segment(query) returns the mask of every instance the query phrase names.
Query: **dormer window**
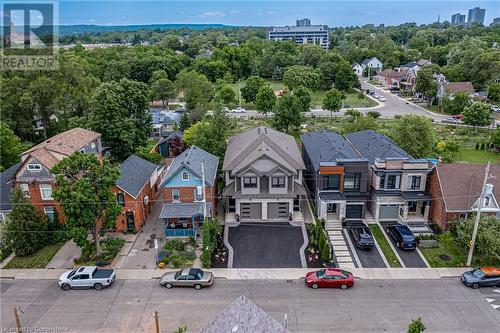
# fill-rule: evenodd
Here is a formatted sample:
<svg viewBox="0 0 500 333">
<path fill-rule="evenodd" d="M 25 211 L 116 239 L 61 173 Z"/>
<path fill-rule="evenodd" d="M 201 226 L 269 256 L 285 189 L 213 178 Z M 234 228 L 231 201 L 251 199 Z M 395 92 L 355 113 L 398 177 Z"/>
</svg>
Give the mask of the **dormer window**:
<svg viewBox="0 0 500 333">
<path fill-rule="evenodd" d="M 41 164 L 28 164 L 27 167 L 28 171 L 41 171 L 42 169 Z"/>
<path fill-rule="evenodd" d="M 489 207 L 491 202 L 491 197 L 487 196 L 489 197 L 485 197 L 484 204 L 485 207 Z"/>
<path fill-rule="evenodd" d="M 189 173 L 185 171 L 183 172 L 182 173 L 182 180 L 185 181 L 189 181 Z"/>
</svg>

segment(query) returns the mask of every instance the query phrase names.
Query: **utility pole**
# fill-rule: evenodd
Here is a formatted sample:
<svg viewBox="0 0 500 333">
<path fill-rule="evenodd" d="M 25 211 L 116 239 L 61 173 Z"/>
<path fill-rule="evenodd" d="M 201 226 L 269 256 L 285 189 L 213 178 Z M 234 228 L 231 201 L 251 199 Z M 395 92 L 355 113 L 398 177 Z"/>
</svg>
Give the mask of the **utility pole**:
<svg viewBox="0 0 500 333">
<path fill-rule="evenodd" d="M 22 329 L 20 320 L 19 311 L 23 312 L 22 311 L 18 306 L 14 306 L 13 309 L 14 314 L 16 323 L 16 332 L 18 333 L 22 333 Z"/>
<path fill-rule="evenodd" d="M 487 181 L 489 173 L 490 167 L 490 162 L 488 162 L 485 172 L 483 183 L 481 190 L 481 193 L 478 202 L 478 207 L 473 230 L 472 239 L 470 245 L 467 261 L 467 266 L 471 266 L 472 258 L 478 229 L 480 221 L 481 211 L 481 210 L 487 189 Z"/>
<path fill-rule="evenodd" d="M 159 313 L 158 311 L 155 311 L 153 316 L 155 319 L 155 321 L 156 333 L 160 333 L 159 316 L 160 318 Z"/>
<path fill-rule="evenodd" d="M 204 162 L 202 162 L 202 185 L 203 203 L 203 217 L 205 221 L 207 214 L 207 205 L 205 189 L 205 175 Z"/>
</svg>

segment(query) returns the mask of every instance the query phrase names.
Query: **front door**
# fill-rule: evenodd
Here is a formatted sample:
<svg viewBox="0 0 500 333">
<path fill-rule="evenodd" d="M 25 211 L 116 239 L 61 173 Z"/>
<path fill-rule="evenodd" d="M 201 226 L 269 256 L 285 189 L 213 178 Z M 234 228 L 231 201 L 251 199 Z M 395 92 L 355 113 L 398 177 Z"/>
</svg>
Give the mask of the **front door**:
<svg viewBox="0 0 500 333">
<path fill-rule="evenodd" d="M 336 213 L 336 209 L 337 205 L 334 203 L 327 203 L 327 213 Z"/>
<path fill-rule="evenodd" d="M 129 231 L 133 231 L 135 230 L 134 213 L 132 212 L 126 212 L 127 230 Z"/>
<path fill-rule="evenodd" d="M 412 215 L 416 215 L 415 214 L 417 210 L 417 202 L 415 201 L 410 201 L 407 203 L 408 207 L 408 213 Z"/>
</svg>

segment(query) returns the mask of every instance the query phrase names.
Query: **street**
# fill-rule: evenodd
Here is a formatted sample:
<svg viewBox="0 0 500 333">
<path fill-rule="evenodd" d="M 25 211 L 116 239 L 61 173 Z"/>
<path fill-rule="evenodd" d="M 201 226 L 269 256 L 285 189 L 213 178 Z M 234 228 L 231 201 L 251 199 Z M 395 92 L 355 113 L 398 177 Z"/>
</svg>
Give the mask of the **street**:
<svg viewBox="0 0 500 333">
<path fill-rule="evenodd" d="M 354 288 L 344 291 L 333 289 L 312 290 L 304 286 L 303 280 L 217 280 L 213 287 L 196 291 L 192 289 L 175 289 L 169 290 L 159 287 L 157 280 L 119 280 L 110 288 L 99 292 L 94 290 L 74 290 L 66 292 L 59 289 L 56 281 L 44 280 L 1 280 L 1 315 L 2 321 L 0 331 L 13 332 L 15 325 L 12 306 L 17 305 L 25 312 L 20 315 L 22 324 L 32 331 L 61 332 L 154 332 L 154 321 L 152 314 L 157 309 L 160 313 L 160 325 L 163 332 L 174 332 L 180 324 L 187 326 L 189 332 L 196 332 L 236 298 L 243 294 L 281 323 L 288 313 L 288 329 L 293 332 L 404 332 L 411 320 L 421 316 L 428 332 L 498 332 L 500 328 L 500 288 L 486 288 L 475 290 L 465 287 L 455 277 L 431 280 L 357 280 Z"/>
</svg>

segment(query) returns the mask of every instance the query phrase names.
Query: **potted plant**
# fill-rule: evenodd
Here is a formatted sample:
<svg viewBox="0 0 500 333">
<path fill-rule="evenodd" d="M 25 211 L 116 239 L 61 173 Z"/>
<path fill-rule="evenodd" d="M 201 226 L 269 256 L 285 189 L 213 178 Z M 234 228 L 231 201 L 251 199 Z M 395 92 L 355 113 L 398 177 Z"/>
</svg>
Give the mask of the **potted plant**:
<svg viewBox="0 0 500 333">
<path fill-rule="evenodd" d="M 239 214 L 235 214 L 235 216 L 236 222 L 240 222 L 240 215 Z"/>
</svg>

